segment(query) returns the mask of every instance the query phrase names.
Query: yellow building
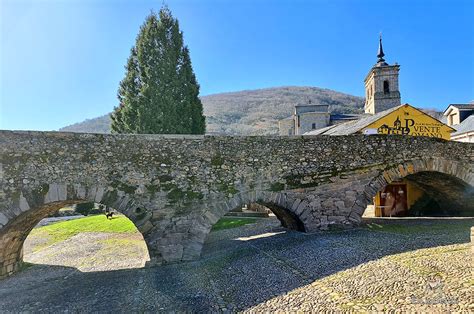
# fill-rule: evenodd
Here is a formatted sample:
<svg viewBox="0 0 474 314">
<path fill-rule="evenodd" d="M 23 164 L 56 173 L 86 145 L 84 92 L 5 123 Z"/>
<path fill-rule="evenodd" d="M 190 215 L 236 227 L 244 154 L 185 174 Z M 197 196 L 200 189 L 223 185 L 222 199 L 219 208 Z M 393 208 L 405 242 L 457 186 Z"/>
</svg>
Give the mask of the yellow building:
<svg viewBox="0 0 474 314">
<path fill-rule="evenodd" d="M 455 132 L 455 129 L 443 123 L 429 115 L 418 109 L 413 107 L 408 104 L 404 104 L 372 116 L 376 120 L 360 130 L 362 133 L 369 134 L 384 134 L 389 135 L 393 134 L 398 135 L 422 136 L 442 138 L 449 141 L 451 132 Z"/>
<path fill-rule="evenodd" d="M 418 109 L 408 104 L 404 104 L 373 114 L 363 116 L 359 119 L 336 125 L 331 126 L 305 133 L 305 135 L 337 135 L 364 134 L 368 135 L 375 134 L 420 136 L 435 137 L 450 140 L 450 133 L 456 130 Z"/>
</svg>

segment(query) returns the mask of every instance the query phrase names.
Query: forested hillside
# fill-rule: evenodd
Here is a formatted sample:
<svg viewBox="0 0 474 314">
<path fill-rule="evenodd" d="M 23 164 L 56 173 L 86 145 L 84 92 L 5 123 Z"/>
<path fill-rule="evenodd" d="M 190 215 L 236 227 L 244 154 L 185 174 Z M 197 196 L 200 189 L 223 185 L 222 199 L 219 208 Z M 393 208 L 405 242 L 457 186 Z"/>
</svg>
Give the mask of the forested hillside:
<svg viewBox="0 0 474 314">
<path fill-rule="evenodd" d="M 269 135 L 278 133 L 278 120 L 290 116 L 293 110 L 294 105 L 308 103 L 309 99 L 314 104 L 326 104 L 330 106 L 330 111 L 336 113 L 363 113 L 364 98 L 341 93 L 327 89 L 312 87 L 278 87 L 264 89 L 243 91 L 210 95 L 201 97 L 207 122 L 207 133 L 214 134 L 243 135 Z M 94 119 L 90 119 L 59 129 L 62 131 L 104 133 L 110 132 L 110 115 L 105 115 Z"/>
</svg>

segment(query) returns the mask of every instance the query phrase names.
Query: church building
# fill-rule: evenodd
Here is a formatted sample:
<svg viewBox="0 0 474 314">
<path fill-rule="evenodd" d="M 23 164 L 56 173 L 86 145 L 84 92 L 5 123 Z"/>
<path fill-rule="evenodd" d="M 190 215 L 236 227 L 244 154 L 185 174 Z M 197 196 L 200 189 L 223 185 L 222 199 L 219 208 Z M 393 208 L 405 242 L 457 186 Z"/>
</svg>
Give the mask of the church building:
<svg viewBox="0 0 474 314">
<path fill-rule="evenodd" d="M 365 114 L 344 123 L 336 124 L 329 124 L 324 128 L 314 130 L 304 133 L 304 135 L 346 135 L 359 133 L 368 135 L 373 134 L 396 135 L 423 136 L 436 137 L 449 140 L 452 132 L 456 130 L 419 109 L 407 104 L 401 104 L 401 95 L 399 89 L 399 73 L 400 67 L 398 64 L 390 65 L 384 60 L 385 55 L 382 44 L 382 38 L 380 37 L 376 63 L 369 71 L 364 81 L 366 98 L 364 108 Z"/>
<path fill-rule="evenodd" d="M 365 114 L 370 115 L 401 105 L 401 100 L 398 81 L 399 64 L 390 65 L 385 62 L 382 44 L 382 38 L 380 37 L 377 57 L 378 61 L 371 69 L 365 79 L 366 100 L 365 105 Z M 288 135 L 302 135 L 315 130 L 319 130 L 329 126 L 335 126 L 350 121 L 358 120 L 365 115 L 349 114 L 330 114 L 328 105 L 314 104 L 310 101 L 306 104 L 299 104 L 295 105 L 293 113 L 290 117 L 279 121 L 279 134 L 283 136 Z"/>
</svg>

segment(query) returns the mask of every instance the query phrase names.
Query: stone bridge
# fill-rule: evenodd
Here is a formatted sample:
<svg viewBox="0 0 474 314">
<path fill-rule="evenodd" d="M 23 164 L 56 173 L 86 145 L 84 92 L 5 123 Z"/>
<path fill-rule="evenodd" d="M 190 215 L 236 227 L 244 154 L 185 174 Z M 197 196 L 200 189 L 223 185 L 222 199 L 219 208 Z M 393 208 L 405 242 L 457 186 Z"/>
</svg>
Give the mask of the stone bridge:
<svg viewBox="0 0 474 314">
<path fill-rule="evenodd" d="M 153 263 L 174 262 L 197 259 L 211 226 L 227 212 L 249 202 L 257 202 L 270 208 L 286 227 L 307 232 L 312 232 L 332 226 L 353 226 L 359 223 L 364 210 L 376 192 L 392 181 L 405 177 L 418 182 L 453 209 L 461 208 L 474 209 L 469 201 L 474 183 L 474 145 L 430 138 L 386 136 L 364 136 L 246 137 L 127 135 L 80 134 L 52 132 L 0 131 L 0 279 L 18 270 L 22 262 L 22 246 L 27 235 L 40 220 L 64 206 L 87 201 L 92 201 L 110 206 L 130 218 L 144 235 Z"/>
</svg>

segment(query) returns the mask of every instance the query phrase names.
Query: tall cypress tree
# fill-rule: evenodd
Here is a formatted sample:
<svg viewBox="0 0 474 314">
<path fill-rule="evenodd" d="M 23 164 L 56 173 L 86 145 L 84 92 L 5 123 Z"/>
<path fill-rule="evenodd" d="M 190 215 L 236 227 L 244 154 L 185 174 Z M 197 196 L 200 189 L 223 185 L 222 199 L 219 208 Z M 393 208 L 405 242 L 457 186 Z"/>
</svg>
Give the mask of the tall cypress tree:
<svg viewBox="0 0 474 314">
<path fill-rule="evenodd" d="M 160 9 L 159 17 L 153 12 L 147 17 L 145 22 L 141 27 L 134 46 L 128 59 L 126 67 L 126 75 L 120 83 L 118 92 L 119 106 L 115 107 L 112 116 L 112 132 L 119 133 L 196 134 L 203 134 L 205 130 L 205 121 L 202 104 L 198 96 L 200 88 L 193 71 L 188 48 L 184 44 L 183 35 L 179 28 L 179 23 L 171 14 L 170 10 L 166 6 Z"/>
</svg>

